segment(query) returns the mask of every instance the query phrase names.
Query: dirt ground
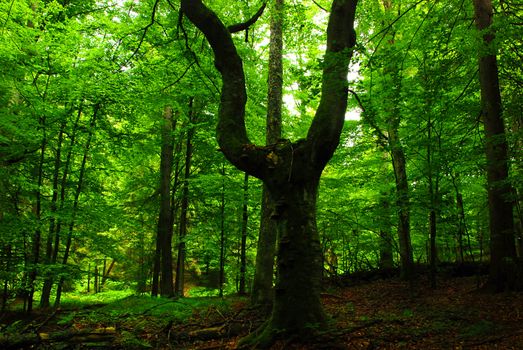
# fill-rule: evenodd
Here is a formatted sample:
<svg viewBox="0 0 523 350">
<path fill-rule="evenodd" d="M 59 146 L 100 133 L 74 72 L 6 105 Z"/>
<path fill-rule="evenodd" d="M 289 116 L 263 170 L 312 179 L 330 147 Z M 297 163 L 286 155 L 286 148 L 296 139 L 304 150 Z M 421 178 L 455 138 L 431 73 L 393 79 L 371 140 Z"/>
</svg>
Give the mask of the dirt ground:
<svg viewBox="0 0 523 350">
<path fill-rule="evenodd" d="M 273 345 L 272 350 L 287 349 L 421 349 L 523 349 L 523 293 L 511 293 L 489 294 L 478 290 L 478 277 L 449 278 L 438 280 L 438 288 L 431 289 L 428 282 L 422 278 L 411 284 L 392 278 L 354 283 L 350 281 L 333 285 L 322 294 L 323 305 L 331 318 L 331 329 L 311 342 L 305 344 L 290 340 L 282 340 Z M 131 316 L 124 313 L 106 322 L 104 317 L 95 317 L 97 305 L 80 311 L 60 310 L 55 312 L 35 314 L 31 319 L 18 319 L 16 314 L 2 316 L 5 330 L 6 318 L 11 318 L 10 322 L 21 322 L 19 339 L 0 334 L 0 348 L 23 349 L 235 349 L 240 338 L 263 324 L 263 318 L 258 311 L 249 308 L 245 298 L 234 298 L 226 309 L 210 306 L 196 312 L 183 322 L 177 322 L 153 315 L 149 312 Z M 88 312 L 90 317 L 80 317 Z"/>
</svg>

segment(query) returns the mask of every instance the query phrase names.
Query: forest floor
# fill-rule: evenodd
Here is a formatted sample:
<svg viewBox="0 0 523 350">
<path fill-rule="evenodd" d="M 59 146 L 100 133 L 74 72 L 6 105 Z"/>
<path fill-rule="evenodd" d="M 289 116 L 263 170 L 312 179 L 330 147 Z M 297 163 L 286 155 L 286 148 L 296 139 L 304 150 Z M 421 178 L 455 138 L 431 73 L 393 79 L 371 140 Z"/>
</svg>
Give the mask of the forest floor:
<svg viewBox="0 0 523 350">
<path fill-rule="evenodd" d="M 447 277 L 438 281 L 438 288 L 432 289 L 423 277 L 410 285 L 396 278 L 390 278 L 331 286 L 322 296 L 325 308 L 332 318 L 333 330 L 324 334 L 315 344 L 299 344 L 280 340 L 272 349 L 330 349 L 334 348 L 359 349 L 523 349 L 523 293 L 488 294 L 477 289 L 478 277 Z M 67 307 L 51 312 L 36 312 L 30 320 L 15 312 L 0 316 L 0 348 L 7 349 L 235 349 L 238 339 L 260 326 L 263 320 L 256 310 L 250 309 L 245 298 L 233 297 L 221 299 L 216 298 L 154 299 L 143 296 L 131 296 L 113 303 Z"/>
</svg>

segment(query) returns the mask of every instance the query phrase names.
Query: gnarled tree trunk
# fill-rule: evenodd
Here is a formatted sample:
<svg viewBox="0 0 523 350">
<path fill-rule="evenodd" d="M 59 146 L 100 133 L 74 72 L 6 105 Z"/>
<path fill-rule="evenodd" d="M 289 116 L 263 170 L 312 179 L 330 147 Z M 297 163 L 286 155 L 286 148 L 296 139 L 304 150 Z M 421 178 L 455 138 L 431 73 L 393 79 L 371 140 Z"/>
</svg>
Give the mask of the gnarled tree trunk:
<svg viewBox="0 0 523 350">
<path fill-rule="evenodd" d="M 218 142 L 226 158 L 238 168 L 263 180 L 275 205 L 272 217 L 280 231 L 277 264 L 277 278 L 272 313 L 260 335 L 245 339 L 245 343 L 259 347 L 269 346 L 276 336 L 299 335 L 304 337 L 312 335 L 310 325 L 325 325 L 326 319 L 320 302 L 321 250 L 316 225 L 316 198 L 320 175 L 337 147 L 343 126 L 347 103 L 347 71 L 355 42 L 354 21 L 357 0 L 334 0 L 330 15 L 327 33 L 327 45 L 323 67 L 322 93 L 319 106 L 306 138 L 295 142 L 283 141 L 262 147 L 255 145 L 248 139 L 244 120 L 246 99 L 245 79 L 241 60 L 232 41 L 230 33 L 216 15 L 199 0 L 182 0 L 182 10 L 188 17 L 206 36 L 215 54 L 215 64 L 222 76 L 223 83 L 217 130 Z"/>
</svg>

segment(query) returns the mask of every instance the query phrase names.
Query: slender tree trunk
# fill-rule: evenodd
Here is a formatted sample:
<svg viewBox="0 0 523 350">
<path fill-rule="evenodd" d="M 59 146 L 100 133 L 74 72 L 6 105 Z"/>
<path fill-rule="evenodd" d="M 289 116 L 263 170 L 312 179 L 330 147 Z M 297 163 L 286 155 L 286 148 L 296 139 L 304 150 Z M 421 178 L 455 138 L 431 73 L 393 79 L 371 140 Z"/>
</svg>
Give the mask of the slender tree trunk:
<svg viewBox="0 0 523 350">
<path fill-rule="evenodd" d="M 172 246 L 173 226 L 173 220 L 171 208 L 171 178 L 173 163 L 173 152 L 174 148 L 173 135 L 173 112 L 171 107 L 165 107 L 162 129 L 162 140 L 160 170 L 160 210 L 158 224 L 157 242 L 161 242 L 160 287 L 160 295 L 164 297 L 170 297 L 174 295 L 173 280 Z"/>
<path fill-rule="evenodd" d="M 99 285 L 99 289 L 101 293 L 103 290 L 103 281 L 106 275 L 107 261 L 107 257 L 104 257 L 103 259 L 102 272 L 100 278 Z"/>
<path fill-rule="evenodd" d="M 406 280 L 411 280 L 413 277 L 413 257 L 410 233 L 410 206 L 408 182 L 406 168 L 406 159 L 399 135 L 399 131 L 401 116 L 399 108 L 399 95 L 401 88 L 401 81 L 399 69 L 397 62 L 392 61 L 391 65 L 386 68 L 386 73 L 392 77 L 390 89 L 393 100 L 391 106 L 387 112 L 387 124 L 388 141 L 394 173 L 396 186 L 396 202 L 398 209 L 398 238 L 400 254 L 400 265 L 401 277 Z M 392 13 L 393 9 L 393 5 L 391 0 L 383 0 L 383 4 L 387 12 Z M 395 44 L 394 31 L 392 31 L 391 37 L 388 42 L 391 47 Z"/>
<path fill-rule="evenodd" d="M 436 234 L 437 224 L 436 215 L 436 211 L 433 207 L 429 211 L 429 226 L 430 248 L 430 283 L 432 288 L 436 288 L 437 284 L 437 255 Z"/>
<path fill-rule="evenodd" d="M 49 265 L 51 263 L 52 255 L 52 233 L 50 233 L 47 238 L 45 262 L 46 265 Z M 40 304 L 41 307 L 48 307 L 49 305 L 49 297 L 44 294 L 47 291 L 43 288 Z M 44 93 L 42 97 L 42 102 L 45 103 L 46 98 L 49 84 L 50 80 L 50 75 L 48 75 L 46 83 L 46 87 Z M 46 124 L 45 123 L 45 116 L 43 119 L 42 125 Z M 46 276 L 46 282 L 49 277 L 49 275 Z M 44 288 L 45 286 L 45 281 L 44 283 Z"/>
<path fill-rule="evenodd" d="M 47 258 L 50 264 L 56 264 L 58 254 L 60 237 L 59 236 L 59 232 L 56 228 L 56 214 L 58 206 L 57 204 L 58 200 L 58 189 L 61 163 L 61 154 L 64 130 L 67 124 L 65 118 L 61 124 L 58 136 L 54 165 L 53 180 L 52 197 L 50 207 L 50 211 L 51 215 L 50 220 L 49 231 L 47 241 Z M 49 307 L 50 303 L 50 298 L 53 282 L 53 274 L 48 274 L 44 281 L 40 304 L 41 307 Z M 54 248 L 53 245 L 53 235 L 54 237 Z"/>
<path fill-rule="evenodd" d="M 158 296 L 159 292 L 160 269 L 161 263 L 162 245 L 163 237 L 160 237 L 157 232 L 156 240 L 155 251 L 153 262 L 153 273 L 151 285 L 151 296 L 156 297 Z"/>
<path fill-rule="evenodd" d="M 464 217 L 463 198 L 460 192 L 456 190 L 456 202 L 458 222 L 458 230 L 457 234 L 458 242 L 458 251 L 459 263 L 462 264 L 464 263 L 464 242 L 463 244 L 465 230 L 464 225 Z"/>
<path fill-rule="evenodd" d="M 438 187 L 438 181 L 434 179 L 434 160 L 433 139 L 432 134 L 433 124 L 429 111 L 428 113 L 427 130 L 428 134 L 427 151 L 428 175 L 428 193 L 430 202 L 429 213 L 429 228 L 430 250 L 429 256 L 430 274 L 430 283 L 432 288 L 436 288 L 437 282 L 436 278 L 437 268 L 437 248 L 436 244 L 437 226 L 437 198 L 439 190 Z"/>
<path fill-rule="evenodd" d="M 219 296 L 223 298 L 223 288 L 225 281 L 225 174 L 225 162 L 222 165 L 222 173 L 221 171 L 222 179 L 221 199 L 220 208 L 220 246 L 219 269 Z"/>
<path fill-rule="evenodd" d="M 151 292 L 151 296 L 157 296 L 159 293 L 159 285 L 161 266 L 162 254 L 162 246 L 165 239 L 161 237 L 157 236 L 156 243 L 156 247 L 154 256 L 153 273 Z M 171 210 L 172 224 L 174 228 L 174 220 L 179 206 L 179 202 L 176 198 L 176 194 L 178 187 L 179 183 L 180 163 L 177 156 L 176 158 L 176 162 L 174 165 L 174 179 L 171 190 Z M 181 142 L 176 141 L 176 148 L 173 154 L 173 160 L 175 154 L 179 154 L 181 151 Z M 177 119 L 175 119 L 173 123 L 173 130 L 177 129 L 176 128 Z M 174 289 L 176 295 L 176 283 Z"/>
<path fill-rule="evenodd" d="M 383 220 L 383 225 L 380 229 L 380 250 L 379 269 L 390 269 L 394 267 L 393 258 L 393 243 L 392 236 L 390 228 L 390 208 L 389 197 L 388 193 L 381 193 L 380 205 L 383 211 L 382 222 Z"/>
<path fill-rule="evenodd" d="M 403 279 L 409 280 L 413 278 L 413 257 L 410 234 L 410 209 L 408 183 L 406 169 L 406 162 L 404 152 L 398 137 L 398 132 L 399 120 L 388 131 L 391 153 L 396 185 L 396 201 L 398 209 L 398 236 L 400 252 L 400 257 L 401 275 Z"/>
<path fill-rule="evenodd" d="M 475 12 L 475 20 L 478 30 L 483 31 L 483 48 L 478 51 L 483 52 L 479 58 L 479 72 L 482 108 L 482 118 L 484 125 L 486 139 L 487 185 L 489 209 L 490 231 L 490 271 L 488 283 L 489 288 L 499 291 L 507 289 L 514 289 L 517 281 L 521 277 L 514 273 L 516 254 L 514 235 L 513 206 L 510 197 L 512 192 L 508 177 L 508 148 L 502 114 L 502 104 L 499 86 L 498 70 L 494 39 L 494 30 L 491 26 L 493 14 L 493 10 L 491 0 L 473 0 Z"/>
<path fill-rule="evenodd" d="M 516 246 L 519 259 L 523 259 L 523 212 L 521 207 L 521 203 L 523 203 L 522 197 L 519 191 L 516 190 L 516 213 L 517 219 L 515 225 L 515 235 L 517 244 Z"/>
<path fill-rule="evenodd" d="M 284 0 L 275 0 L 271 8 L 270 33 L 269 61 L 268 82 L 266 136 L 266 144 L 276 144 L 281 137 L 281 119 L 283 88 L 283 61 L 282 57 L 283 43 Z M 270 196 L 266 185 L 263 185 L 262 202 L 260 225 L 260 229 L 251 298 L 251 302 L 256 305 L 261 305 L 268 308 L 272 304 L 273 294 L 274 258 L 277 238 L 277 226 L 271 217 L 274 210 L 274 203 Z"/>
<path fill-rule="evenodd" d="M 470 259 L 473 263 L 475 260 L 473 252 L 471 243 L 469 230 L 467 228 L 463 199 L 462 194 L 459 189 L 459 178 L 451 174 L 452 182 L 454 188 L 456 199 L 456 205 L 458 225 L 457 240 L 458 238 L 458 250 L 457 252 L 458 256 L 458 260 L 460 264 L 464 263 L 465 259 L 465 252 L 464 239 L 467 238 L 467 249 Z"/>
<path fill-rule="evenodd" d="M 6 308 L 8 299 L 9 299 L 9 278 L 11 266 L 12 247 L 9 243 L 5 248 L 5 269 L 3 269 L 6 275 L 5 276 L 3 289 L 3 293 L 1 311 L 4 312 Z M 2 215 L 0 213 L 0 220 Z"/>
<path fill-rule="evenodd" d="M 73 158 L 73 150 L 76 143 L 76 137 L 78 129 L 79 122 L 83 112 L 83 101 L 78 108 L 77 115 L 75 121 L 73 125 L 71 136 L 69 144 L 69 149 L 67 154 L 61 181 L 60 202 L 60 212 L 64 209 L 68 177 L 72 158 Z M 62 221 L 60 218 L 57 223 L 57 231 L 61 231 L 61 225 Z"/>
<path fill-rule="evenodd" d="M 44 116 L 40 120 L 40 125 L 43 131 L 43 136 L 40 149 L 40 157 L 38 166 L 35 169 L 37 174 L 38 184 L 35 196 L 36 198 L 33 210 L 36 220 L 36 227 L 33 240 L 32 254 L 33 258 L 33 265 L 29 276 L 29 280 L 26 312 L 31 314 L 33 307 L 33 298 L 37 273 L 37 264 L 39 263 L 41 238 L 41 190 L 43 183 L 43 169 L 45 158 L 45 152 L 47 143 L 46 128 L 46 121 Z"/>
<path fill-rule="evenodd" d="M 189 182 L 193 150 L 192 140 L 194 135 L 194 126 L 192 125 L 195 121 L 194 98 L 191 96 L 189 103 L 189 120 L 190 126 L 187 133 L 186 148 L 185 163 L 184 180 L 182 188 L 182 196 L 180 212 L 180 225 L 178 245 L 178 254 L 176 270 L 175 291 L 176 295 L 182 297 L 184 296 L 185 275 L 185 260 L 186 253 L 185 242 L 185 238 L 187 234 L 189 198 Z"/>
<path fill-rule="evenodd" d="M 70 167 L 73 156 L 73 152 L 76 141 L 76 136 L 78 129 L 79 122 L 83 112 L 83 103 L 81 103 L 78 109 L 77 114 L 75 121 L 73 125 L 71 136 L 69 144 L 69 148 L 64 166 L 61 182 L 60 189 L 60 201 L 59 212 L 62 213 L 65 205 L 66 197 L 67 185 Z M 61 233 L 63 219 L 60 216 L 57 221 L 56 228 L 57 236 Z"/>
<path fill-rule="evenodd" d="M 69 257 L 76 216 L 78 211 L 79 199 L 82 189 L 86 168 L 87 161 L 95 126 L 97 117 L 101 107 L 98 103 L 93 108 L 93 114 L 91 119 L 86 143 L 84 148 L 84 152 L 80 169 L 79 176 L 76 188 L 73 204 L 71 218 L 69 224 L 64 251 L 64 254 L 62 260 L 62 265 L 66 265 Z M 59 307 L 62 292 L 63 284 L 65 280 L 63 276 L 58 283 L 55 301 L 55 307 Z"/>
<path fill-rule="evenodd" d="M 99 290 L 99 275 L 97 263 L 95 263 L 94 270 L 94 293 L 97 294 Z"/>
<path fill-rule="evenodd" d="M 110 263 L 108 268 L 107 269 L 104 273 L 102 277 L 101 285 L 102 287 L 103 288 L 107 280 L 108 279 L 111 272 L 115 265 L 116 261 L 117 260 L 112 259 L 111 263 Z"/>
<path fill-rule="evenodd" d="M 239 290 L 239 295 L 246 295 L 246 269 L 247 265 L 246 258 L 246 245 L 247 241 L 248 221 L 248 215 L 249 183 L 249 176 L 246 172 L 244 175 L 244 181 L 243 192 L 244 194 L 242 210 L 241 240 L 240 247 L 240 267 Z"/>
<path fill-rule="evenodd" d="M 91 276 L 91 266 L 89 262 L 88 266 L 88 270 L 87 283 L 87 293 L 90 293 Z"/>
</svg>

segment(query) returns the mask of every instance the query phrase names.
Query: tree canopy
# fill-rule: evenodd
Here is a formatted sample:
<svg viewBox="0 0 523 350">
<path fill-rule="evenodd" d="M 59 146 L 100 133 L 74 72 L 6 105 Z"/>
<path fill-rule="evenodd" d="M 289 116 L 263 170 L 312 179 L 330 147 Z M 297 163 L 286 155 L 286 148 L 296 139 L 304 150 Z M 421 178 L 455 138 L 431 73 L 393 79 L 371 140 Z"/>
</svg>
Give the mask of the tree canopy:
<svg viewBox="0 0 523 350">
<path fill-rule="evenodd" d="M 327 325 L 319 299 L 325 281 L 362 271 L 389 270 L 412 282 L 426 264 L 431 287 L 438 288 L 438 273 L 445 264 L 491 264 L 489 285 L 498 290 L 522 290 L 523 218 L 523 7 L 515 0 L 426 1 L 422 0 L 205 1 L 195 0 L 99 1 L 15 0 L 0 2 L 0 274 L 2 311 L 22 302 L 25 311 L 59 306 L 67 295 L 117 290 L 173 297 L 191 297 L 252 292 L 258 244 L 267 228 L 275 233 L 264 265 L 275 265 L 274 290 L 263 296 L 272 300 L 272 316 L 262 336 L 248 340 L 254 344 L 272 343 L 282 329 L 299 334 L 315 323 Z M 269 270 L 269 289 L 274 285 Z"/>
</svg>

